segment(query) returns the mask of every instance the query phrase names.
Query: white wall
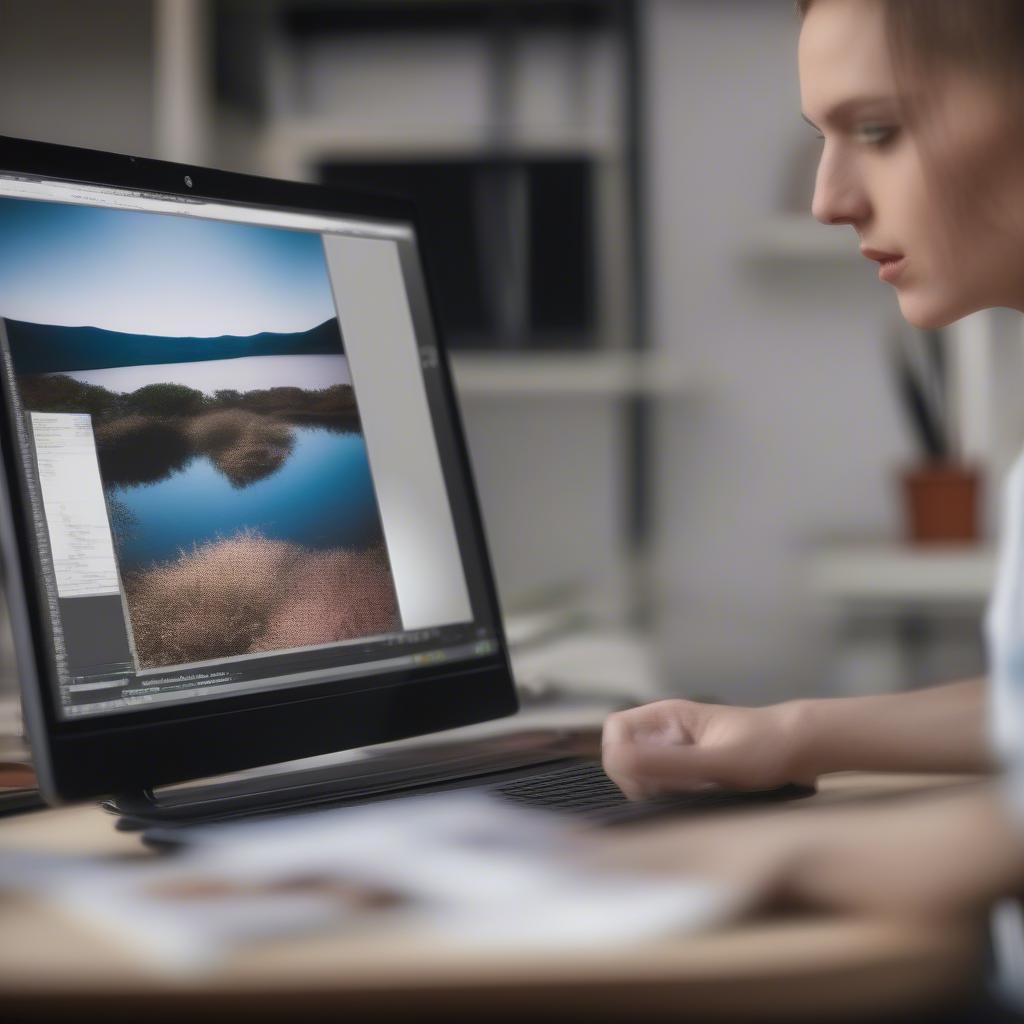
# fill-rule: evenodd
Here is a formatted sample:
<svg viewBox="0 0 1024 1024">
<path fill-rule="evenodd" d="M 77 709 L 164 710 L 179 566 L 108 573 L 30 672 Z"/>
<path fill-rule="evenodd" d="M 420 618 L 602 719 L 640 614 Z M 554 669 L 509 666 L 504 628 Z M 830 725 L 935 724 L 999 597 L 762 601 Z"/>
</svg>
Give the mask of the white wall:
<svg viewBox="0 0 1024 1024">
<path fill-rule="evenodd" d="M 598 397 L 559 397 L 496 399 L 468 395 L 461 400 L 468 443 L 498 586 L 506 608 L 545 599 L 569 588 L 606 590 L 622 580 L 624 497 L 622 493 L 622 415 L 614 402 Z"/>
<path fill-rule="evenodd" d="M 662 579 L 663 634 L 667 664 L 681 691 L 759 702 L 821 687 L 826 655 L 822 623 L 808 599 L 803 576 L 806 549 L 818 538 L 836 534 L 888 534 L 896 532 L 890 468 L 910 454 L 884 370 L 882 343 L 897 307 L 868 266 L 756 267 L 746 258 L 745 241 L 759 219 L 780 208 L 793 153 L 811 131 L 801 122 L 795 56 L 798 27 L 790 0 L 647 0 L 647 14 L 651 328 L 656 346 L 680 350 L 705 389 L 705 398 L 664 411 L 658 424 L 658 570 Z"/>
<path fill-rule="evenodd" d="M 150 4 L 131 0 L 9 0 L 0 4 L 0 134 L 143 155 L 152 153 L 152 25 Z"/>
</svg>

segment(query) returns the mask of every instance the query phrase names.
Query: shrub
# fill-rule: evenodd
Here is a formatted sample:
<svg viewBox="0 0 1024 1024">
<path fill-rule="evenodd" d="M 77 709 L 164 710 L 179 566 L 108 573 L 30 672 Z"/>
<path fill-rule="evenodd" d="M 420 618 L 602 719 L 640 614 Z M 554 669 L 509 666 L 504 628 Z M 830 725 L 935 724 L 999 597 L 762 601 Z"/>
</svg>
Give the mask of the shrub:
<svg viewBox="0 0 1024 1024">
<path fill-rule="evenodd" d="M 106 418 L 117 412 L 120 396 L 100 386 L 84 383 L 64 374 L 40 375 L 25 375 L 18 379 L 23 404 L 27 409 L 35 411 L 87 413 L 98 419 Z"/>
<path fill-rule="evenodd" d="M 185 416 L 197 414 L 207 407 L 207 399 L 201 391 L 176 383 L 157 383 L 142 387 L 122 397 L 122 406 L 126 412 L 145 414 L 157 416 Z"/>
<path fill-rule="evenodd" d="M 109 486 L 128 486 L 155 482 L 186 465 L 195 453 L 179 422 L 136 415 L 129 415 L 102 423 L 94 428 L 98 459 L 105 484 Z"/>
</svg>

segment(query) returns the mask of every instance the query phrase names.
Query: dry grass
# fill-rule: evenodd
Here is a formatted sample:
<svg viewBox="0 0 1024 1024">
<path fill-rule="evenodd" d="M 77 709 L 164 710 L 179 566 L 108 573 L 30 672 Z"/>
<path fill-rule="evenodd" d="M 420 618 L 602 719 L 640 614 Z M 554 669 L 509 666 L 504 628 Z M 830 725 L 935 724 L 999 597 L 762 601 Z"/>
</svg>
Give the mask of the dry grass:
<svg viewBox="0 0 1024 1024">
<path fill-rule="evenodd" d="M 243 532 L 229 539 L 203 544 L 171 561 L 131 575 L 124 581 L 139 660 L 145 668 L 245 653 L 267 619 L 279 579 L 297 558 L 297 551 L 288 543 L 269 540 L 253 532 Z"/>
<path fill-rule="evenodd" d="M 399 618 L 391 571 L 383 548 L 360 553 L 339 549 L 320 551 L 266 538 L 251 529 L 220 541 L 205 543 L 171 561 L 129 576 L 124 582 L 140 665 L 152 668 L 258 652 L 328 643 L 387 632 L 399 628 Z"/>
<path fill-rule="evenodd" d="M 294 434 L 288 424 L 273 418 L 237 409 L 212 412 L 185 420 L 184 432 L 196 450 L 206 454 L 235 487 L 243 487 L 270 475 L 284 464 L 294 445 Z"/>
<path fill-rule="evenodd" d="M 254 436 L 265 442 L 284 447 L 290 447 L 294 436 L 287 424 L 269 417 L 244 410 L 237 409 L 216 411 L 197 416 L 186 421 L 186 433 L 198 449 L 211 453 L 228 449 Z"/>
<path fill-rule="evenodd" d="M 250 650 L 257 651 L 324 644 L 386 632 L 398 628 L 399 620 L 392 575 L 385 551 L 381 548 L 357 552 L 340 549 L 311 551 L 303 555 L 288 571 L 279 583 L 279 598 L 272 607 L 264 629 L 253 641 Z"/>
</svg>

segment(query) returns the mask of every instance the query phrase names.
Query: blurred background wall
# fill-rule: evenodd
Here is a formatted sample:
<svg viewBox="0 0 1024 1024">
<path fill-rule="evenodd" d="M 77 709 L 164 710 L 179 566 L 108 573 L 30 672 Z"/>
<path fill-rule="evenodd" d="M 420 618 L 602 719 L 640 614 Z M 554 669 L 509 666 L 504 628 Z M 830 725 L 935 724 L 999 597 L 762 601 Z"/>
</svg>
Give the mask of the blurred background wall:
<svg viewBox="0 0 1024 1024">
<path fill-rule="evenodd" d="M 921 551 L 902 544 L 895 474 L 915 453 L 895 399 L 885 345 L 897 319 L 893 297 L 858 255 L 852 231 L 816 227 L 807 216 L 815 152 L 800 113 L 794 54 L 798 27 L 791 0 L 574 0 L 560 3 L 489 0 L 0 0 L 0 133 L 312 180 L 392 181 L 401 167 L 407 184 L 444 203 L 468 189 L 475 204 L 450 219 L 472 217 L 477 241 L 464 251 L 439 227 L 426 238 L 427 260 L 465 274 L 479 270 L 480 314 L 446 307 L 457 379 L 503 602 L 524 635 L 579 629 L 584 639 L 544 671 L 581 688 L 593 684 L 641 697 L 667 692 L 759 703 L 799 694 L 868 691 L 976 671 L 980 665 L 977 622 L 991 569 L 991 515 L 979 544 Z M 1001 455 L 1020 440 L 1020 422 L 993 414 L 987 388 L 1021 353 L 1019 323 L 976 319 L 949 336 L 956 403 L 969 453 L 998 474 Z M 588 284 L 568 306 L 562 300 L 581 274 Z"/>
</svg>

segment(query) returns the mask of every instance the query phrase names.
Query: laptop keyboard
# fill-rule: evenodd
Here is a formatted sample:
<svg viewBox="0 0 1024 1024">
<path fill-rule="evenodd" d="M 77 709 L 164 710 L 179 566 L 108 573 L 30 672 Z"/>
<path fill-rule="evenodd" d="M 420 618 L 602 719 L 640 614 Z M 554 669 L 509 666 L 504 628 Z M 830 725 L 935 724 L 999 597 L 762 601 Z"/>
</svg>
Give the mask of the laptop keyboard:
<svg viewBox="0 0 1024 1024">
<path fill-rule="evenodd" d="M 623 824 L 684 812 L 704 812 L 734 808 L 755 804 L 779 802 L 812 795 L 815 791 L 813 787 L 786 785 L 770 790 L 753 792 L 710 789 L 674 794 L 643 801 L 629 801 L 607 775 L 599 762 L 573 762 L 491 786 L 487 789 L 519 805 L 569 813 L 600 824 Z"/>
<path fill-rule="evenodd" d="M 531 770 L 520 768 L 512 778 L 501 781 L 470 775 L 460 779 L 436 780 L 419 787 L 378 788 L 374 793 L 338 792 L 336 788 L 313 785 L 287 791 L 289 802 L 251 806 L 237 801 L 212 802 L 198 813 L 160 817 L 136 813 L 124 816 L 124 807 L 109 807 L 122 815 L 117 828 L 124 830 L 146 829 L 146 842 L 158 846 L 175 846 L 174 832 L 185 825 L 227 821 L 255 815 L 270 815 L 304 809 L 358 804 L 456 788 L 480 788 L 518 805 L 564 813 L 596 825 L 626 824 L 681 812 L 702 812 L 810 795 L 814 789 L 791 785 L 764 792 L 740 792 L 724 790 L 705 790 L 640 801 L 628 801 L 606 774 L 599 762 L 573 760 Z"/>
<path fill-rule="evenodd" d="M 621 791 L 604 772 L 600 764 L 584 762 L 570 764 L 493 786 L 492 791 L 518 804 L 549 809 L 587 814 L 625 805 L 627 801 Z"/>
</svg>

